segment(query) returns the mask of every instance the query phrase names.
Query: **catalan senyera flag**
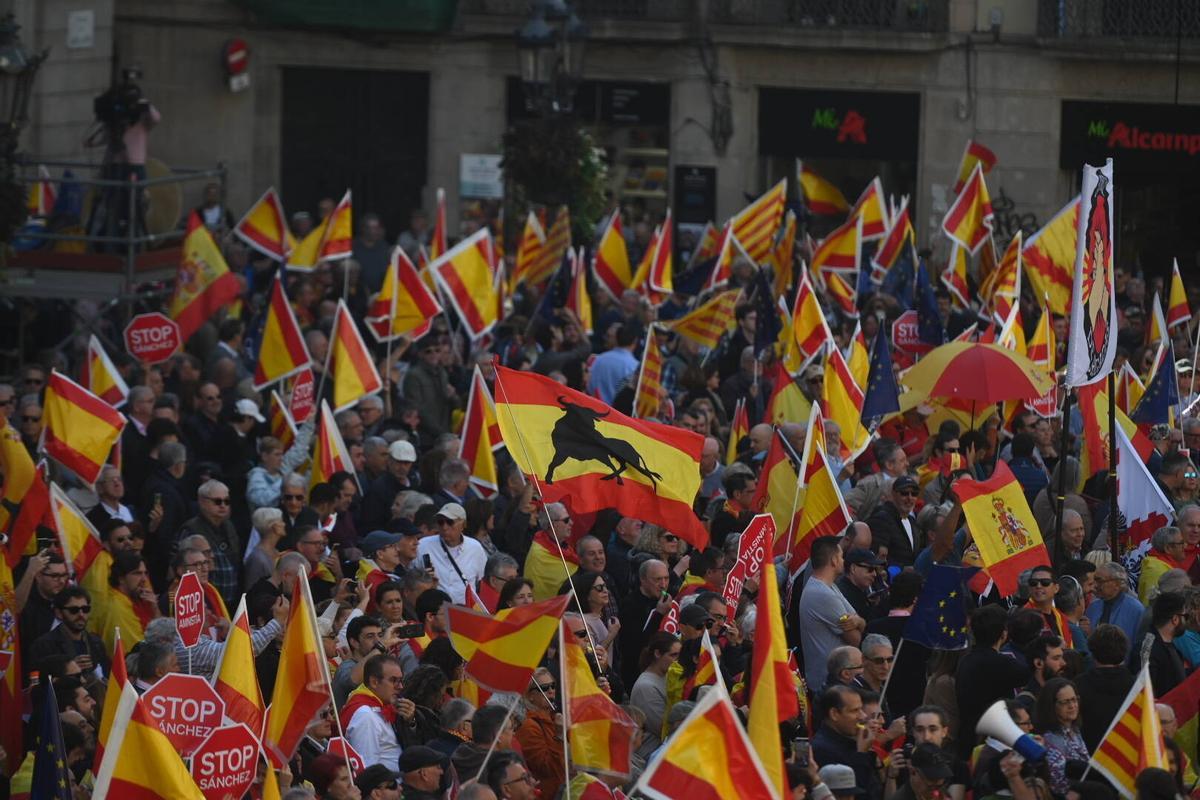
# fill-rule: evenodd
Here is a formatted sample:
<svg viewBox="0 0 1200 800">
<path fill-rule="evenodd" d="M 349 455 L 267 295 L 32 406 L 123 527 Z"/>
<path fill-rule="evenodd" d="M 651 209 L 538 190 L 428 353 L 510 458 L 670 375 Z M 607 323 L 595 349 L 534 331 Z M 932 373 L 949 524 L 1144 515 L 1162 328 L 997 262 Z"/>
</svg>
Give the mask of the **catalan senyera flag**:
<svg viewBox="0 0 1200 800">
<path fill-rule="evenodd" d="M 862 222 L 861 217 L 855 217 L 835 229 L 819 243 L 813 254 L 810 269 L 815 275 L 827 271 L 856 272 L 860 264 L 862 236 L 861 232 Z"/>
<path fill-rule="evenodd" d="M 9 776 L 15 774 L 25 755 L 22 716 L 18 711 L 24 706 L 23 679 L 18 624 L 20 614 L 15 595 L 15 584 L 9 563 L 20 559 L 21 553 L 6 552 L 4 558 L 0 558 L 0 654 L 4 654 L 0 662 L 0 703 L 8 712 L 0 716 L 0 743 L 7 755 L 7 768 Z"/>
<path fill-rule="evenodd" d="M 193 211 L 189 216 L 183 247 L 182 259 L 177 271 L 173 293 L 167 303 L 167 314 L 180 326 L 182 340 L 186 342 L 196 330 L 219 310 L 237 298 L 241 291 L 237 276 L 230 272 L 220 250 L 198 215 Z"/>
<path fill-rule="evenodd" d="M 942 229 L 951 240 L 957 242 L 973 255 L 977 253 L 993 230 L 993 212 L 987 188 L 983 176 L 982 167 L 977 164 L 970 177 L 947 212 L 942 223 Z"/>
<path fill-rule="evenodd" d="M 985 305 L 991 312 L 994 319 L 1005 320 L 1019 299 L 1021 291 L 1022 257 L 1022 235 L 1019 230 L 1010 241 L 996 268 L 985 278 L 980 287 L 979 294 Z"/>
<path fill-rule="evenodd" d="M 752 661 L 753 671 L 748 727 L 749 737 L 775 789 L 774 797 L 786 797 L 788 790 L 780 732 L 780 723 L 799 715 L 799 707 L 795 681 L 788 664 L 788 647 L 783 623 L 777 582 L 773 579 L 761 581 L 756 603 L 757 611 Z"/>
<path fill-rule="evenodd" d="M 633 719 L 599 687 L 594 677 L 584 649 L 570 632 L 561 630 L 560 625 L 559 646 L 564 724 L 568 731 L 571 762 L 579 769 L 610 776 L 625 777 L 630 776 L 632 741 L 638 727 Z"/>
<path fill-rule="evenodd" d="M 657 800 L 758 800 L 781 797 L 759 758 L 727 694 L 718 689 L 707 692 L 642 773 L 633 791 Z"/>
<path fill-rule="evenodd" d="M 877 175 L 867 186 L 859 197 L 850 213 L 850 217 L 860 217 L 863 222 L 861 237 L 863 241 L 871 241 L 882 238 L 885 234 L 890 224 L 890 218 L 884 204 L 884 195 L 881 180 Z"/>
<path fill-rule="evenodd" d="M 591 298 L 588 291 L 586 262 L 583 248 L 580 248 L 571 255 L 571 271 L 572 277 L 566 301 L 566 308 L 575 313 L 579 320 L 583 333 L 587 336 L 593 335 L 593 316 Z"/>
<path fill-rule="evenodd" d="M 493 246 L 489 230 L 485 226 L 471 236 L 464 239 L 431 264 L 430 270 L 461 320 L 472 340 L 477 340 L 491 330 L 498 320 L 497 288 L 497 276 L 493 269 Z M 527 279 L 526 284 L 532 286 L 544 281 Z"/>
<path fill-rule="evenodd" d="M 991 171 L 997 162 L 997 158 L 991 150 L 983 145 L 973 140 L 968 140 L 965 146 L 963 155 L 961 159 L 955 186 L 953 191 L 957 195 L 970 178 L 976 166 L 979 166 L 985 175 Z"/>
<path fill-rule="evenodd" d="M 77 582 L 88 570 L 97 556 L 103 548 L 99 532 L 71 501 L 57 483 L 50 483 L 51 511 L 59 543 L 62 549 L 64 558 L 74 578 Z"/>
<path fill-rule="evenodd" d="M 786 199 L 787 181 L 785 177 L 732 218 L 732 233 L 754 262 L 758 264 L 767 259 L 782 219 Z"/>
<path fill-rule="evenodd" d="M 407 335 L 416 335 L 431 319 L 443 311 L 434 293 L 422 280 L 418 272 L 403 249 L 395 246 L 380 292 L 372 297 L 365 321 L 376 341 L 381 342 Z"/>
<path fill-rule="evenodd" d="M 80 373 L 80 384 L 112 407 L 118 408 L 126 402 L 129 392 L 128 386 L 106 352 L 100 340 L 94 334 L 89 337 L 87 352 Z"/>
<path fill-rule="evenodd" d="M 566 205 L 560 207 L 546 236 L 545 242 L 539 254 L 532 262 L 527 272 L 520 276 L 519 280 L 523 281 L 527 286 L 539 286 L 551 277 L 559 268 L 571 245 L 570 215 Z"/>
<path fill-rule="evenodd" d="M 480 369 L 477 365 L 474 371 L 461 433 L 458 457 L 466 461 L 471 467 L 470 484 L 485 498 L 493 496 L 498 490 L 498 475 L 493 451 L 501 445 L 494 403 Z"/>
<path fill-rule="evenodd" d="M 534 670 L 539 666 L 547 647 L 556 635 L 560 621 L 569 601 L 569 595 L 559 595 L 543 601 L 511 609 L 507 614 L 495 616 L 459 606 L 447 606 L 448 635 L 455 650 L 466 662 L 466 674 L 489 691 L 523 693 L 527 690 Z"/>
<path fill-rule="evenodd" d="M 1200 670 L 1194 670 L 1185 680 L 1167 693 L 1158 697 L 1157 702 L 1170 706 L 1175 712 L 1178 729 L 1174 738 L 1185 754 L 1197 754 L 1197 744 L 1200 739 Z"/>
<path fill-rule="evenodd" d="M 832 333 L 818 301 L 807 270 L 801 270 L 800 281 L 792 316 L 792 325 L 795 339 L 802 357 L 807 360 L 816 356 L 827 343 L 833 341 Z"/>
<path fill-rule="evenodd" d="M 653 322 L 647 330 L 644 349 L 635 389 L 634 416 L 643 419 L 658 417 L 663 396 L 662 375 L 663 357 L 656 338 L 656 326 Z"/>
<path fill-rule="evenodd" d="M 822 394 L 822 405 L 826 418 L 837 423 L 841 431 L 841 454 L 844 461 L 850 462 L 863 452 L 870 442 L 872 434 L 861 424 L 861 414 L 864 398 L 863 392 L 851 374 L 849 366 L 836 346 L 828 349 L 825 361 Z"/>
<path fill-rule="evenodd" d="M 699 487 L 699 460 L 703 442 L 701 435 L 669 426 L 625 416 L 595 398 L 564 387 L 550 378 L 497 366 L 496 403 L 500 428 L 509 452 L 524 474 L 538 476 L 544 501 L 553 502 L 569 496 L 574 514 L 612 507 L 627 516 L 662 525 L 696 547 L 705 547 L 709 536 L 690 508 Z"/>
<path fill-rule="evenodd" d="M 527 214 L 521 237 L 518 241 L 512 278 L 512 288 L 533 270 L 535 264 L 540 257 L 546 241 L 546 234 L 537 215 L 531 209 Z"/>
<path fill-rule="evenodd" d="M 89 484 L 94 484 L 127 422 L 126 418 L 111 406 L 54 369 L 47 384 L 43 406 L 44 425 L 40 447 L 46 453 L 74 472 Z"/>
<path fill-rule="evenodd" d="M 262 736 L 262 745 L 272 763 L 279 767 L 291 760 L 308 725 L 323 706 L 331 701 L 330 676 L 319 636 L 308 580 L 298 580 L 295 587 L 280 653 L 275 685 Z"/>
<path fill-rule="evenodd" d="M 615 208 L 598 243 L 593 257 L 592 268 L 599 285 L 615 299 L 619 301 L 624 291 L 632 285 L 633 274 L 620 216 L 620 208 Z"/>
<path fill-rule="evenodd" d="M 970 307 L 969 300 L 971 296 L 968 280 L 968 267 L 965 249 L 953 242 L 950 258 L 946 268 L 941 272 L 940 279 L 942 284 L 950 294 L 957 309 L 966 309 Z"/>
<path fill-rule="evenodd" d="M 0 429 L 0 473 L 6 477 L 0 487 L 0 531 L 7 532 L 9 539 L 4 554 L 9 567 L 13 567 L 25 555 L 34 555 L 37 551 L 36 529 L 48 516 L 50 509 L 49 488 L 43 471 L 36 468 L 18 432 L 4 419 L 4 427 Z"/>
<path fill-rule="evenodd" d="M 847 348 L 846 357 L 847 364 L 851 375 L 858 386 L 865 387 L 868 381 L 870 366 L 870 355 L 860 323 L 856 327 Z"/>
<path fill-rule="evenodd" d="M 677 334 L 685 337 L 710 350 L 716 348 L 722 336 L 733 328 L 735 321 L 735 310 L 740 290 L 727 290 L 718 293 L 682 317 L 664 324 Z"/>
<path fill-rule="evenodd" d="M 1155 700 L 1147 662 L 1143 668 L 1108 730 L 1090 759 L 1090 766 L 1105 776 L 1120 793 L 1131 800 L 1138 794 L 1135 785 L 1136 775 L 1149 768 L 1167 769 L 1167 760 L 1163 743 L 1161 725 L 1155 707 Z"/>
<path fill-rule="evenodd" d="M 889 228 L 871 258 L 872 272 L 872 281 L 878 284 L 882 282 L 887 273 L 906 253 L 913 264 L 917 263 L 915 248 L 915 231 L 912 224 L 908 206 L 908 197 L 903 197 L 895 212 Z"/>
<path fill-rule="evenodd" d="M 348 449 L 343 440 L 327 402 L 322 400 L 314 437 L 314 449 L 310 477 L 309 488 L 323 482 L 327 482 L 330 476 L 339 471 L 345 471 L 356 474 Z"/>
<path fill-rule="evenodd" d="M 1051 309 L 1055 314 L 1066 315 L 1069 310 L 1073 285 L 1077 232 L 1077 223 L 1081 197 L 1076 196 L 1026 242 L 1022 251 L 1022 260 L 1027 275 L 1037 295 L 1048 295 Z"/>
<path fill-rule="evenodd" d="M 214 672 L 213 687 L 225 702 L 227 716 L 235 722 L 244 723 L 249 729 L 257 734 L 262 731 L 265 714 L 265 707 L 255 669 L 254 655 L 246 605 L 246 598 L 243 594 L 231 624 L 218 662 Z"/>
<path fill-rule="evenodd" d="M 267 418 L 271 436 L 278 439 L 283 444 L 285 451 L 294 443 L 296 435 L 296 426 L 285 404 L 276 391 L 272 390 L 268 403 Z"/>
<path fill-rule="evenodd" d="M 805 203 L 811 212 L 818 215 L 832 215 L 849 212 L 850 206 L 840 190 L 830 182 L 820 176 L 797 159 L 796 165 L 798 180 Z"/>
<path fill-rule="evenodd" d="M 320 262 L 343 259 L 351 256 L 353 235 L 351 190 L 347 189 L 346 193 L 332 212 L 294 247 L 288 258 L 287 268 L 305 271 L 313 271 Z"/>
<path fill-rule="evenodd" d="M 1017 590 L 1020 572 L 1035 566 L 1051 562 L 1037 525 L 1021 487 L 1007 465 L 1002 461 L 996 463 L 993 475 L 984 482 L 963 476 L 954 482 L 953 490 L 960 499 L 968 527 L 978 547 L 983 564 L 1003 596 L 1009 596 Z"/>
<path fill-rule="evenodd" d="M 720 243 L 720 233 L 711 221 L 707 221 L 705 225 L 696 248 L 693 252 L 688 265 L 689 269 L 694 264 L 714 257 L 718 254 Z"/>
<path fill-rule="evenodd" d="M 297 245 L 290 231 L 287 218 L 280 199 L 274 187 L 269 187 L 236 225 L 232 231 L 248 245 L 259 252 L 277 261 L 284 261 Z"/>
<path fill-rule="evenodd" d="M 777 296 L 782 297 L 788 293 L 791 287 L 794 269 L 797 225 L 795 212 L 789 210 L 785 215 L 781 233 L 773 248 L 772 255 L 772 264 L 775 276 L 774 287 Z"/>
<path fill-rule="evenodd" d="M 1169 290 L 1166 320 L 1168 327 L 1172 327 L 1189 322 L 1192 316 L 1190 310 L 1187 296 L 1180 273 L 1177 259 L 1174 258 L 1171 282 Z"/>
<path fill-rule="evenodd" d="M 311 360 L 305 341 L 283 286 L 281 273 L 273 283 L 262 333 L 254 379 L 255 390 L 260 390 L 268 385 L 296 374 L 309 367 Z"/>
<path fill-rule="evenodd" d="M 727 465 L 734 463 L 738 456 L 738 445 L 743 437 L 748 436 L 749 430 L 748 414 L 744 398 L 738 398 L 731 420 L 725 463 Z"/>
<path fill-rule="evenodd" d="M 755 494 L 751 502 L 751 507 L 772 516 L 776 533 L 776 541 L 782 540 L 787 541 L 792 536 L 800 517 L 803 496 L 799 464 L 799 455 L 794 452 L 778 428 L 773 433 L 758 480 Z"/>
<path fill-rule="evenodd" d="M 435 219 L 429 246 L 429 254 L 431 261 L 440 258 L 448 249 L 447 222 L 445 192 L 443 188 L 438 188 L 436 192 L 436 204 Z"/>
<path fill-rule="evenodd" d="M 333 400 L 335 414 L 353 406 L 363 397 L 377 393 L 382 389 L 382 380 L 375 366 L 372 356 L 358 330 L 344 299 L 340 299 L 329 343 L 326 370 L 333 387 Z"/>
</svg>

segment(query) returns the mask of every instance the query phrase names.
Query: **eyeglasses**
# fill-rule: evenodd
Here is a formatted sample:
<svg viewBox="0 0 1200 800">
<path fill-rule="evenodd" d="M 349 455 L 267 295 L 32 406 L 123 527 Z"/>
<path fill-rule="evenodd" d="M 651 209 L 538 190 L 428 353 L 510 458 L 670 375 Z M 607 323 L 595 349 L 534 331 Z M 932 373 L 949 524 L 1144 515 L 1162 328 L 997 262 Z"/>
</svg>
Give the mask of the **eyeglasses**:
<svg viewBox="0 0 1200 800">
<path fill-rule="evenodd" d="M 594 585 L 592 588 L 592 591 L 608 593 L 608 588 L 604 585 Z"/>
<path fill-rule="evenodd" d="M 530 785 L 535 785 L 538 781 L 527 771 L 520 776 L 511 780 L 504 782 L 505 787 L 506 786 L 513 783 L 524 782 Z"/>
<path fill-rule="evenodd" d="M 1198 476 L 1197 472 L 1189 471 L 1184 473 L 1184 478 L 1196 479 Z"/>
<path fill-rule="evenodd" d="M 890 656 L 886 657 L 870 657 L 866 659 L 874 664 L 879 665 L 894 662 L 894 656 Z"/>
<path fill-rule="evenodd" d="M 679 538 L 672 534 L 664 534 L 662 538 L 664 541 L 671 542 L 675 542 L 679 540 Z"/>
<path fill-rule="evenodd" d="M 230 505 L 231 501 L 229 497 L 211 497 L 206 499 L 215 505 L 221 506 Z"/>
<path fill-rule="evenodd" d="M 915 498 L 919 495 L 917 490 L 904 490 L 896 493 L 898 496 Z"/>
<path fill-rule="evenodd" d="M 570 524 L 572 519 L 568 516 L 553 521 L 558 524 Z"/>
<path fill-rule="evenodd" d="M 536 684 L 537 688 L 541 691 L 546 693 L 553 692 L 557 691 L 557 684 L 553 682 L 549 683 L 543 684 Z"/>
<path fill-rule="evenodd" d="M 77 606 L 65 606 L 60 609 L 63 613 L 74 614 L 86 614 L 91 612 L 91 605 L 79 605 Z"/>
<path fill-rule="evenodd" d="M 1054 581 L 1048 578 L 1043 578 L 1041 579 L 1029 579 L 1027 582 L 1027 586 L 1031 588 L 1040 587 L 1050 587 Z"/>
<path fill-rule="evenodd" d="M 283 494 L 283 499 L 287 501 L 303 501 L 305 497 L 301 494 L 299 495 Z"/>
<path fill-rule="evenodd" d="M 21 419 L 24 422 L 37 422 L 41 420 L 41 416 L 36 416 L 22 415 Z"/>
</svg>

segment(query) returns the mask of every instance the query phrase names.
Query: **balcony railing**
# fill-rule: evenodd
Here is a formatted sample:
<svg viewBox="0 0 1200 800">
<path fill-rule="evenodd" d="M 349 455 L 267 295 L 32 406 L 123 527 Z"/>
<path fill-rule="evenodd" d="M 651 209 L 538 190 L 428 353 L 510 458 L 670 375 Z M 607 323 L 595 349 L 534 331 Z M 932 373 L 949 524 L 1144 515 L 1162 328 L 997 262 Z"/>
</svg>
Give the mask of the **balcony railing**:
<svg viewBox="0 0 1200 800">
<path fill-rule="evenodd" d="M 1174 41 L 1177 37 L 1192 39 L 1200 38 L 1200 4 L 1192 0 L 1039 0 L 1038 17 L 1038 33 L 1040 37 L 1067 40 L 1089 39 L 1156 40 Z"/>
</svg>

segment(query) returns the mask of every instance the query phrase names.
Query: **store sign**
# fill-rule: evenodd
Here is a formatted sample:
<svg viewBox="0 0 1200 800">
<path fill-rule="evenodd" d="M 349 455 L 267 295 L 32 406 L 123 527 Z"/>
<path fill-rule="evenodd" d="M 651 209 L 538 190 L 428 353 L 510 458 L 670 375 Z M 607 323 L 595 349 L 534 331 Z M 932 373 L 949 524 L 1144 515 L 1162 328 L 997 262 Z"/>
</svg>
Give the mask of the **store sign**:
<svg viewBox="0 0 1200 800">
<path fill-rule="evenodd" d="M 770 88 L 761 88 L 759 92 L 759 150 L 761 154 L 779 156 L 866 158 L 914 162 L 918 160 L 920 97 L 917 93 L 885 92 L 848 92 Z"/>
<path fill-rule="evenodd" d="M 707 222 L 716 218 L 716 189 L 717 173 L 715 167 L 708 166 L 676 165 L 673 179 L 675 220 L 679 223 L 695 223 L 702 226 Z"/>
<path fill-rule="evenodd" d="M 1090 102 L 1065 100 L 1062 104 L 1060 148 L 1060 168 L 1078 171 L 1084 163 L 1102 163 L 1109 156 L 1122 166 L 1167 171 L 1200 166 L 1200 106 L 1156 104 Z"/>
<path fill-rule="evenodd" d="M 574 97 L 574 116 L 583 123 L 601 122 L 619 125 L 667 126 L 670 121 L 670 84 L 633 81 L 585 81 L 580 82 Z M 506 112 L 508 120 L 531 119 L 536 115 L 525 106 L 525 91 L 518 77 L 510 77 L 506 82 Z"/>
<path fill-rule="evenodd" d="M 502 199 L 504 195 L 504 186 L 503 171 L 501 167 L 502 155 L 474 154 L 460 154 L 460 197 L 478 199 Z"/>
</svg>

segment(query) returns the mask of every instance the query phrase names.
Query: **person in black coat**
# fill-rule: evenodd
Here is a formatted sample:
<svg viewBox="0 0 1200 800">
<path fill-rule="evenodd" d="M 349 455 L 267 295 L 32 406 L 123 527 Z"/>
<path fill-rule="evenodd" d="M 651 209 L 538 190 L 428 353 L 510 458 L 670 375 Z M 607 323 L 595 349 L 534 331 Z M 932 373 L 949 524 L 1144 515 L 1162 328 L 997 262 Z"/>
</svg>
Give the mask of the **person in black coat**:
<svg viewBox="0 0 1200 800">
<path fill-rule="evenodd" d="M 932 654 L 930 648 L 909 639 L 900 647 L 903 634 L 923 585 L 923 578 L 918 572 L 906 571 L 898 574 L 892 583 L 888 595 L 886 616 L 869 621 L 865 630 L 866 634 L 876 633 L 886 636 L 893 645 L 895 657 L 887 697 L 890 709 L 895 716 L 906 716 L 909 712 L 922 704 L 926 683 L 926 666 Z"/>
<path fill-rule="evenodd" d="M 58 626 L 33 641 L 30 650 L 30 667 L 45 674 L 44 661 L 55 656 L 63 656 L 75 661 L 84 673 L 90 673 L 98 666 L 105 676 L 109 673 L 110 664 L 106 649 L 100 638 L 86 629 L 92 608 L 92 603 L 89 593 L 80 586 L 68 586 L 56 595 L 52 602 L 55 618 L 61 622 Z"/>
<path fill-rule="evenodd" d="M 980 717 L 995 701 L 1009 698 L 1029 681 L 1030 669 L 998 651 L 1005 641 L 1007 612 L 999 605 L 987 605 L 973 610 L 969 619 L 974 645 L 959 663 L 955 678 L 955 692 L 959 709 L 958 750 L 960 758 L 968 759 L 978 739 L 975 729 Z"/>
<path fill-rule="evenodd" d="M 905 567 L 914 565 L 916 555 L 924 545 L 918 539 L 914 510 L 919 494 L 919 485 L 915 479 L 907 475 L 901 475 L 893 481 L 889 499 L 879 504 L 867 521 L 873 536 L 872 548 L 882 556 L 886 548 L 886 558 L 889 564 Z"/>
<path fill-rule="evenodd" d="M 1075 678 L 1076 689 L 1080 700 L 1081 734 L 1090 752 L 1094 752 L 1125 700 L 1135 681 L 1135 677 L 1124 664 L 1129 641 L 1120 627 L 1110 624 L 1100 624 L 1090 636 L 1087 643 L 1095 665 Z"/>
<path fill-rule="evenodd" d="M 191 516 L 191 511 L 182 489 L 182 482 L 187 466 L 187 451 L 183 444 L 176 442 L 165 442 L 159 447 L 158 458 L 152 459 L 150 472 L 144 485 L 138 507 L 142 512 L 141 522 L 146 533 L 144 553 L 155 590 L 159 592 L 165 590 L 169 564 L 177 535 L 184 522 Z"/>
</svg>

